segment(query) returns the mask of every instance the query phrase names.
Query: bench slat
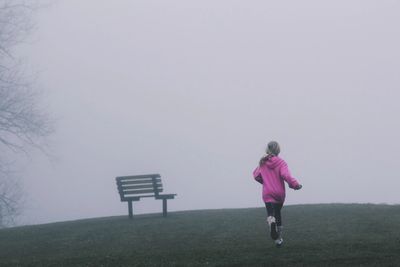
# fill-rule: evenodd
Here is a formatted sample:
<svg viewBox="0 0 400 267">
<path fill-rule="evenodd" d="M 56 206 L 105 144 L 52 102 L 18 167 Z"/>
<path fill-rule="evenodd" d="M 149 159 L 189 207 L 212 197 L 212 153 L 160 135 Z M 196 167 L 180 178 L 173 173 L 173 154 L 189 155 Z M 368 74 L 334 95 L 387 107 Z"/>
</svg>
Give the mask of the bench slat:
<svg viewBox="0 0 400 267">
<path fill-rule="evenodd" d="M 153 188 L 153 184 L 146 184 L 144 185 L 140 185 L 128 186 L 124 186 L 120 187 L 123 191 L 130 190 L 140 189 L 144 189 Z M 162 185 L 160 184 L 156 184 L 156 187 L 159 189 L 163 188 L 162 187 Z"/>
<path fill-rule="evenodd" d="M 118 190 L 120 194 L 121 195 L 132 194 L 136 192 L 136 191 L 140 191 L 140 188 L 138 189 L 124 189 L 118 188 Z M 152 190 L 153 193 L 155 193 L 155 192 L 154 188 L 141 188 L 143 190 Z M 156 189 L 158 193 L 163 192 L 163 188 L 158 187 L 157 189 Z"/>
<path fill-rule="evenodd" d="M 116 177 L 117 180 L 128 180 L 143 179 L 156 177 L 157 178 L 158 178 L 162 177 L 158 174 L 149 174 L 147 175 L 140 175 L 128 176 L 124 176 Z"/>
<path fill-rule="evenodd" d="M 148 193 L 155 193 L 155 190 L 153 189 L 150 189 L 146 190 L 128 190 L 123 192 L 125 196 L 128 195 L 134 195 Z"/>
<path fill-rule="evenodd" d="M 118 183 L 123 183 L 136 181 L 141 182 L 146 182 L 153 181 L 153 179 L 156 179 L 154 180 L 158 181 L 161 179 L 159 178 L 145 178 L 141 179 L 129 179 L 121 180 L 117 180 Z"/>
<path fill-rule="evenodd" d="M 129 196 L 124 198 L 123 201 L 127 201 L 131 200 L 134 201 L 138 201 L 142 198 L 154 197 L 154 195 L 143 195 L 139 196 L 135 197 L 136 196 L 131 197 Z"/>
<path fill-rule="evenodd" d="M 153 180 L 151 179 L 147 180 L 140 180 L 124 181 L 117 181 L 117 184 L 120 185 L 125 185 L 142 184 L 152 184 L 153 182 Z M 156 179 L 156 182 L 161 184 L 161 179 Z"/>
</svg>

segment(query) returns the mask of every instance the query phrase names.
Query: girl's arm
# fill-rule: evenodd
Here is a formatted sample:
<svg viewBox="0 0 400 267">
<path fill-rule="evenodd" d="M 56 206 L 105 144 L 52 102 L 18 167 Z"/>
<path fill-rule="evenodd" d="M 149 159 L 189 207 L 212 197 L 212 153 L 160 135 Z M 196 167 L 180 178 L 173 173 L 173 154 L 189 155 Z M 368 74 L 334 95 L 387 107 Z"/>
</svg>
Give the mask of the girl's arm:
<svg viewBox="0 0 400 267">
<path fill-rule="evenodd" d="M 262 176 L 261 175 L 260 166 L 258 166 L 253 172 L 253 176 L 256 181 L 262 184 L 263 184 Z"/>
<path fill-rule="evenodd" d="M 290 188 L 297 190 L 301 188 L 302 187 L 297 180 L 293 177 L 292 176 L 288 168 L 288 166 L 285 161 L 281 167 L 280 171 L 280 175 L 288 184 Z"/>
</svg>

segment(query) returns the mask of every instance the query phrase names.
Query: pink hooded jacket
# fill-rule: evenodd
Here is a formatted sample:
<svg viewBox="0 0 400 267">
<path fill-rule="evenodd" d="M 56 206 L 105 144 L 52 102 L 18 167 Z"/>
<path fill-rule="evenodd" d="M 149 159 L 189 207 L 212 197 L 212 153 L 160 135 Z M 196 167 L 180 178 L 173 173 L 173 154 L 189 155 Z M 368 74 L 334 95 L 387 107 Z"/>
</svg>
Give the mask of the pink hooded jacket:
<svg viewBox="0 0 400 267">
<path fill-rule="evenodd" d="M 299 182 L 295 178 L 291 176 L 287 164 L 284 160 L 277 156 L 273 156 L 268 159 L 263 165 L 256 168 L 253 173 L 254 178 L 258 181 L 263 183 L 263 191 L 262 195 L 264 203 L 265 202 L 281 203 L 283 204 L 285 200 L 285 186 L 284 181 L 286 181 L 290 188 L 296 188 L 299 186 Z"/>
</svg>

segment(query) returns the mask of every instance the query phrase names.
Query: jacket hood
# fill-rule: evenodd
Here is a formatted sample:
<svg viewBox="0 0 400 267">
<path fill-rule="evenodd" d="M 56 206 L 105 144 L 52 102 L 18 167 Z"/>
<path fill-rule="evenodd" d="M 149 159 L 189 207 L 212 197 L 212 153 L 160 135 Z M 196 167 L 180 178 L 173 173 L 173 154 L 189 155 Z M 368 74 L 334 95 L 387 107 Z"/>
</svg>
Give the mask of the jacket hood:
<svg viewBox="0 0 400 267">
<path fill-rule="evenodd" d="M 274 169 L 282 164 L 283 164 L 284 160 L 280 158 L 277 156 L 272 156 L 274 157 L 270 157 L 265 163 L 268 168 L 273 169 Z"/>
</svg>

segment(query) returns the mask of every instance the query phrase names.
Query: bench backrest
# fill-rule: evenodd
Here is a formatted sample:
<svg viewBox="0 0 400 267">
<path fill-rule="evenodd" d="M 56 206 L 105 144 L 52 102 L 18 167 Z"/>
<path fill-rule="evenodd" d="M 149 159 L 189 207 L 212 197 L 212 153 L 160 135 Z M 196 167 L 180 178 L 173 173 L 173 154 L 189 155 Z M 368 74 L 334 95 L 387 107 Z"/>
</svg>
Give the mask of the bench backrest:
<svg viewBox="0 0 400 267">
<path fill-rule="evenodd" d="M 139 197 L 147 197 L 158 196 L 159 193 L 163 191 L 162 187 L 161 176 L 158 174 L 149 174 L 145 175 L 125 176 L 116 177 L 116 181 L 121 200 L 121 201 L 125 201 L 130 198 Z"/>
</svg>

